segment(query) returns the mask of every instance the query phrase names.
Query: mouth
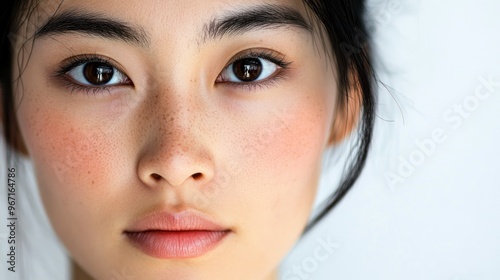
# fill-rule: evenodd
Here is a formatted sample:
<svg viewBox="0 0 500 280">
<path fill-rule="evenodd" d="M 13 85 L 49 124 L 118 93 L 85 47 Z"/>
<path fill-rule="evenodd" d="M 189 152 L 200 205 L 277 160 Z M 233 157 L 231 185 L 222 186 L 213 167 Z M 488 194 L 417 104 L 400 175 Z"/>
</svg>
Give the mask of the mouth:
<svg viewBox="0 0 500 280">
<path fill-rule="evenodd" d="M 192 258 L 199 257 L 215 249 L 232 231 L 212 221 L 207 217 L 201 214 L 186 211 L 178 213 L 158 212 L 148 215 L 123 232 L 129 242 L 144 253 L 155 258 L 168 259 L 173 259 Z"/>
</svg>

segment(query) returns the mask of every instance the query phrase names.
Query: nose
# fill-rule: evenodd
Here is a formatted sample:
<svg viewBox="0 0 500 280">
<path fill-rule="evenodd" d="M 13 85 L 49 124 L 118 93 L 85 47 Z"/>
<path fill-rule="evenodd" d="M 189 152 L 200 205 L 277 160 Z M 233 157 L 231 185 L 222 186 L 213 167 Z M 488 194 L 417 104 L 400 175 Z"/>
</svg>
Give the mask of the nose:
<svg viewBox="0 0 500 280">
<path fill-rule="evenodd" d="M 176 186 L 180 186 L 190 184 L 201 186 L 213 178 L 214 172 L 213 159 L 206 143 L 204 143 L 206 137 L 200 132 L 203 120 L 197 117 L 197 113 L 189 103 L 184 106 L 179 106 L 175 109 L 161 105 L 161 102 L 157 102 L 148 111 L 149 121 L 147 128 L 142 136 L 142 149 L 139 156 L 138 167 L 138 175 L 141 181 L 146 185 L 153 188 L 161 185 Z"/>
</svg>

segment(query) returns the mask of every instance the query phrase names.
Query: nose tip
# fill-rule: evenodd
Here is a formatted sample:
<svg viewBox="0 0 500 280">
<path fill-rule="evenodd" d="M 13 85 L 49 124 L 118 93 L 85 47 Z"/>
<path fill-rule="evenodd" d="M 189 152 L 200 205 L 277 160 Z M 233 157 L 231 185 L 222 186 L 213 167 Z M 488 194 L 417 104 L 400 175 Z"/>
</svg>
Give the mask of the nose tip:
<svg viewBox="0 0 500 280">
<path fill-rule="evenodd" d="M 141 180 L 147 185 L 151 187 L 166 184 L 172 186 L 181 186 L 185 184 L 189 181 L 199 185 L 211 179 L 214 173 L 211 159 L 199 143 L 193 143 L 189 145 L 186 143 L 182 144 L 185 148 L 170 144 L 172 145 L 157 144 L 159 145 L 149 145 L 147 151 L 140 159 L 138 169 L 138 174 Z M 162 141 L 168 141 L 168 138 Z"/>
<path fill-rule="evenodd" d="M 151 171 L 150 176 L 151 180 L 143 180 L 150 185 L 157 185 L 165 183 L 171 186 L 180 186 L 184 184 L 188 181 L 199 183 L 207 181 L 210 176 L 211 172 L 206 168 L 203 172 L 202 169 L 205 169 L 199 166 L 198 167 L 194 165 L 190 166 L 187 165 L 183 166 L 181 164 L 174 166 L 166 167 L 163 172 L 159 170 L 155 172 L 156 171 Z M 191 170 L 200 170 L 198 171 L 189 171 Z"/>
</svg>

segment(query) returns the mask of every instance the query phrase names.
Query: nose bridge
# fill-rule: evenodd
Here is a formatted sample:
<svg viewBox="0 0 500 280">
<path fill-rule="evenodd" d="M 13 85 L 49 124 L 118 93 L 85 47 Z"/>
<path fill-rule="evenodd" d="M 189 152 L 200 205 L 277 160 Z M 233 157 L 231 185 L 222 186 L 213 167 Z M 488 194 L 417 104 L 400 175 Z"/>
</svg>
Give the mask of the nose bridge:
<svg viewBox="0 0 500 280">
<path fill-rule="evenodd" d="M 147 113 L 152 115 L 152 120 L 157 128 L 159 133 L 166 139 L 171 138 L 173 142 L 187 142 L 190 138 L 190 134 L 195 133 L 195 129 L 198 124 L 194 113 L 199 107 L 195 96 L 200 94 L 196 92 L 196 86 L 192 77 L 197 74 L 189 67 L 183 65 L 190 62 L 181 63 L 181 56 L 179 50 L 173 50 L 171 54 L 172 58 L 165 60 L 158 61 L 154 71 L 151 75 L 152 79 L 152 85 L 149 91 L 150 99 L 150 107 Z"/>
<path fill-rule="evenodd" d="M 199 100 L 200 92 L 199 79 L 196 78 L 196 73 L 191 68 L 186 66 L 177 58 L 170 61 L 166 61 L 156 68 L 150 91 L 153 92 L 151 100 L 151 107 L 158 119 L 164 122 L 170 123 L 171 127 L 180 131 L 196 122 L 196 117 L 195 112 L 201 108 Z M 186 61 L 185 64 L 193 64 Z"/>
<path fill-rule="evenodd" d="M 144 182 L 149 185 L 157 185 L 162 182 L 172 186 L 182 185 L 187 181 L 205 181 L 211 178 L 213 171 L 211 156 L 202 134 L 203 119 L 197 117 L 200 113 L 201 108 L 195 99 L 194 85 L 190 85 L 189 80 L 182 83 L 178 82 L 158 87 L 151 97 L 149 105 L 145 110 L 149 124 L 144 135 L 143 148 L 139 164 L 139 175 Z"/>
<path fill-rule="evenodd" d="M 195 120 L 188 105 L 178 105 L 171 109 L 161 109 L 158 113 L 158 117 L 155 122 L 155 127 L 152 136 L 156 144 L 154 145 L 157 152 L 167 158 L 175 157 L 180 158 L 186 157 L 189 153 L 201 148 L 201 139 L 197 135 L 197 128 L 200 124 Z M 160 108 L 165 108 L 158 103 Z"/>
</svg>

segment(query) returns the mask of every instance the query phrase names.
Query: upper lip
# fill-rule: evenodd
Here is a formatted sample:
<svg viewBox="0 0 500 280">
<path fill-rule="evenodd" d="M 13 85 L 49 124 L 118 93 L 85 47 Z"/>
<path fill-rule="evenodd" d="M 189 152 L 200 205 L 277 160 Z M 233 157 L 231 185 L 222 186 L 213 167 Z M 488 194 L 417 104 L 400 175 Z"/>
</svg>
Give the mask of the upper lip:
<svg viewBox="0 0 500 280">
<path fill-rule="evenodd" d="M 129 228 L 124 231 L 127 233 L 135 232 L 152 231 L 156 230 L 159 231 L 228 231 L 229 229 L 217 223 L 205 215 L 197 212 L 189 211 L 175 212 L 162 211 L 158 212 L 154 212 L 143 217 L 136 222 Z"/>
</svg>

